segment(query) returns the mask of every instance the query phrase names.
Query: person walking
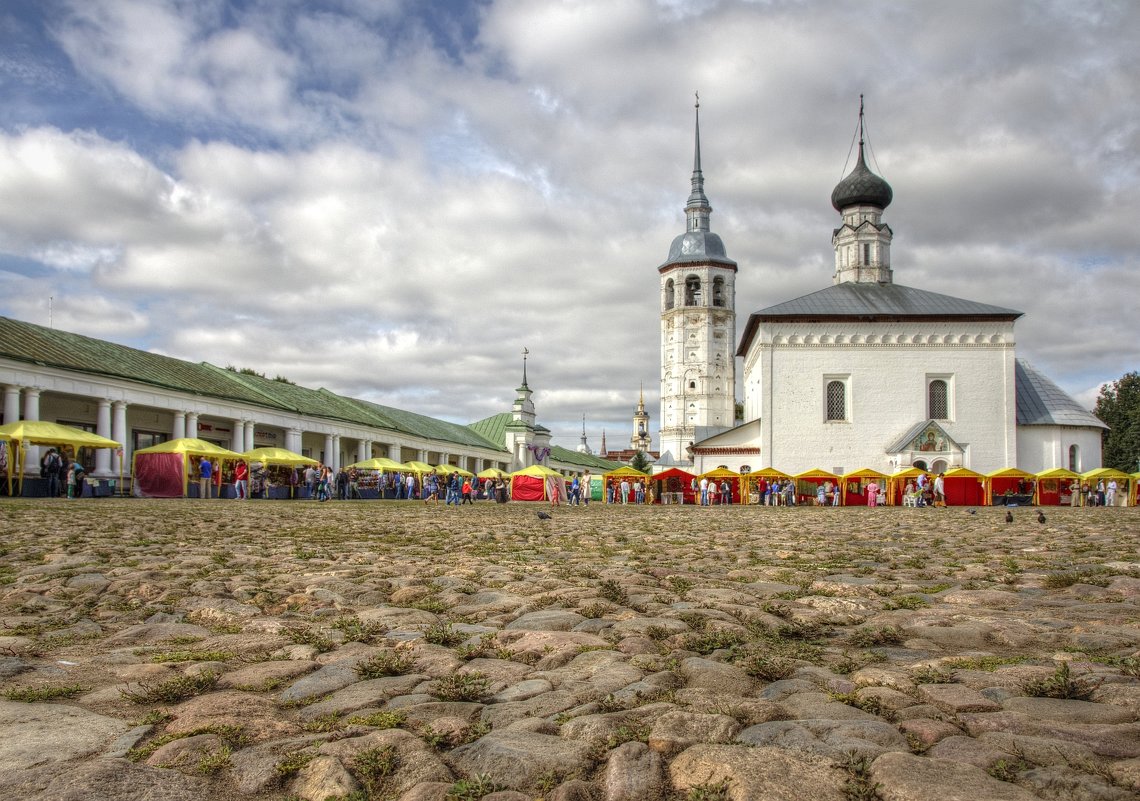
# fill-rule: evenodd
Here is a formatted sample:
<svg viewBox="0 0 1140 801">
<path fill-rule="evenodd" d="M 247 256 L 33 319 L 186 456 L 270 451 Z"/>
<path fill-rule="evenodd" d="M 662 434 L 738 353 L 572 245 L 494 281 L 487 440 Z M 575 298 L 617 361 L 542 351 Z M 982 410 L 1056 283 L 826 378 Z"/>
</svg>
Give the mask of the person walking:
<svg viewBox="0 0 1140 801">
<path fill-rule="evenodd" d="M 939 473 L 934 480 L 933 485 L 933 498 L 935 507 L 945 507 L 945 492 L 944 473 Z"/>
<path fill-rule="evenodd" d="M 582 479 L 580 483 L 580 492 L 584 505 L 588 506 L 591 499 L 592 490 L 591 477 L 590 471 L 588 469 L 583 472 Z"/>
</svg>

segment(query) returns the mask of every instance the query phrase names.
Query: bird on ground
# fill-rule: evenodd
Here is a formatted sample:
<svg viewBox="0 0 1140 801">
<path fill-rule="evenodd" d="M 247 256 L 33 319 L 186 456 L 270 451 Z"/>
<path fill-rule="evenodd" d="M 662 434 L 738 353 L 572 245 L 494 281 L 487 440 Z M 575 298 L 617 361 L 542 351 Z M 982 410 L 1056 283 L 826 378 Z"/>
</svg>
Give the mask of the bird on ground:
<svg viewBox="0 0 1140 801">
<path fill-rule="evenodd" d="M 1046 517 L 1043 512 L 1039 510 L 1037 515 L 1037 519 L 1038 523 L 1043 524 L 1046 522 Z"/>
<path fill-rule="evenodd" d="M 1008 523 L 1012 523 L 1014 518 L 1013 517 L 1012 512 L 1007 510 L 1005 517 L 1005 522 Z"/>
<path fill-rule="evenodd" d="M 976 515 L 976 510 L 974 509 L 970 509 L 966 511 L 968 512 L 968 514 L 972 515 Z"/>
<path fill-rule="evenodd" d="M 551 515 L 547 513 L 542 511 L 537 511 L 537 517 L 542 520 L 548 520 L 552 519 Z"/>
</svg>

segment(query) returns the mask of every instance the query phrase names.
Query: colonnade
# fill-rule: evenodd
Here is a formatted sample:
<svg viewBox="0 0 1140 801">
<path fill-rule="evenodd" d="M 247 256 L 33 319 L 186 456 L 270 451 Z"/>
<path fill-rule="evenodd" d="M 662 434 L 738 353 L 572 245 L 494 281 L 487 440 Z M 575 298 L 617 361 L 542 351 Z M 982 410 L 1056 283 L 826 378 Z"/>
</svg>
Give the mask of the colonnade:
<svg viewBox="0 0 1140 801">
<path fill-rule="evenodd" d="M 133 443 L 128 423 L 128 401 L 70 395 L 52 392 L 61 396 L 78 398 L 96 406 L 94 428 L 96 434 L 123 443 L 123 450 L 96 449 L 93 477 L 110 478 L 129 472 Z M 403 447 L 397 443 L 384 444 L 368 438 L 354 438 L 335 433 L 323 433 L 323 462 L 335 470 L 342 466 L 340 456 L 342 439 L 358 439 L 354 458 L 345 453 L 346 463 L 370 459 L 375 445 L 388 452 L 381 454 L 398 462 L 402 461 Z M 10 422 L 22 419 L 31 421 L 40 420 L 42 395 L 45 391 L 42 387 L 5 384 L 3 388 L 3 421 Z M 135 408 L 155 409 L 172 415 L 169 438 L 199 437 L 203 414 L 199 412 L 137 404 Z M 256 420 L 209 415 L 210 419 L 228 420 L 232 426 L 227 448 L 240 453 L 255 448 Z M 298 427 L 285 427 L 283 448 L 299 453 L 303 451 L 303 430 Z M 427 462 L 429 453 L 439 453 L 438 463 L 448 463 L 452 455 L 449 451 L 416 447 L 414 459 Z M 40 448 L 30 445 L 27 449 L 27 465 L 38 465 L 41 455 Z M 493 459 L 474 457 L 474 464 L 467 464 L 476 471 L 494 463 Z"/>
</svg>

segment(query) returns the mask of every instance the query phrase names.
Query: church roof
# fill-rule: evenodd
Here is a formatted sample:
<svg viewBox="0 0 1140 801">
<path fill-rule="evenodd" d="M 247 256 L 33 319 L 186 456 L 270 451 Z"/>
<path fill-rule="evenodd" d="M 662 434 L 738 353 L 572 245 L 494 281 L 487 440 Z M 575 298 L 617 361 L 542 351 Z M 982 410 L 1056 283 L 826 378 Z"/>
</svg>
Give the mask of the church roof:
<svg viewBox="0 0 1140 801">
<path fill-rule="evenodd" d="M 1017 425 L 1053 425 L 1108 428 L 1106 424 L 1082 406 L 1050 379 L 1023 359 L 1015 359 L 1016 410 Z"/>
<path fill-rule="evenodd" d="M 760 323 L 783 321 L 827 321 L 884 322 L 904 320 L 915 321 L 938 321 L 956 319 L 1015 320 L 1023 314 L 1019 311 L 927 291 L 892 283 L 845 282 L 757 311 L 750 315 L 736 354 L 745 355 Z"/>
</svg>

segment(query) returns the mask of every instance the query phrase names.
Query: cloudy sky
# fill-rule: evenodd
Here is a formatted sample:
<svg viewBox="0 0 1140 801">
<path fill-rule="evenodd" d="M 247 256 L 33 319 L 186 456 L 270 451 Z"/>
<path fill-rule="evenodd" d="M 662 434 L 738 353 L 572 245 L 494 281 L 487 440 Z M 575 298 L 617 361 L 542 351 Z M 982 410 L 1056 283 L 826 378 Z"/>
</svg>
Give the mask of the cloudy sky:
<svg viewBox="0 0 1140 801">
<path fill-rule="evenodd" d="M 641 382 L 656 430 L 659 370 L 658 267 L 683 224 L 692 160 L 693 92 L 700 91 L 703 168 L 716 231 L 738 264 L 738 334 L 750 312 L 830 285 L 831 189 L 845 172 L 862 92 L 875 167 L 892 185 L 893 266 L 899 283 L 1023 310 L 1017 350 L 1090 406 L 1097 386 L 1140 365 L 1135 313 L 1140 293 L 1140 3 L 1081 0 L 902 2 L 654 0 L 9 0 L 0 5 L 0 315 L 47 325 L 51 297 L 55 327 L 183 358 L 241 367 L 465 423 L 510 408 L 525 346 L 540 419 L 563 445 L 576 445 L 584 413 L 591 446 L 627 442 Z"/>
</svg>

